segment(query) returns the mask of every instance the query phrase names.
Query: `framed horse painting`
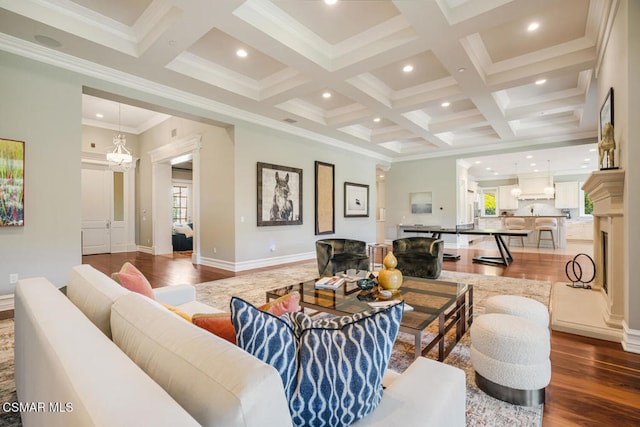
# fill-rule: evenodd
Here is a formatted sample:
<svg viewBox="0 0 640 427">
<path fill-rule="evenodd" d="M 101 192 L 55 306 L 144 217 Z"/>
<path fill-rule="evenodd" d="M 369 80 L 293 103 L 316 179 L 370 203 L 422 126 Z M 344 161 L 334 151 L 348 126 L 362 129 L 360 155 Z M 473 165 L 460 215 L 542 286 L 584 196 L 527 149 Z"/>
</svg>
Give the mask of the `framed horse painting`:
<svg viewBox="0 0 640 427">
<path fill-rule="evenodd" d="M 302 224 L 302 169 L 257 162 L 257 226 L 298 225 Z"/>
</svg>

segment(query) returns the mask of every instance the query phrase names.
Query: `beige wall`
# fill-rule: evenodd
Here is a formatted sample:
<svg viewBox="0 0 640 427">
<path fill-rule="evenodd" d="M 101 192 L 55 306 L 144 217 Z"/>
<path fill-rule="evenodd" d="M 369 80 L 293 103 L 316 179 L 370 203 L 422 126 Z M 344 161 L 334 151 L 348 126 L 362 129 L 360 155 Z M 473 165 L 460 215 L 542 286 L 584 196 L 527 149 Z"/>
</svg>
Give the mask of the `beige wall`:
<svg viewBox="0 0 640 427">
<path fill-rule="evenodd" d="M 65 284 L 71 267 L 81 263 L 80 201 L 81 89 L 79 85 L 71 83 L 68 73 L 41 64 L 37 66 L 31 61 L 0 52 L 0 92 L 2 99 L 0 106 L 0 137 L 25 142 L 25 161 L 24 226 L 0 228 L 0 295 L 14 292 L 15 285 L 9 283 L 9 275 L 15 273 L 21 278 L 45 276 L 55 284 L 61 286 Z"/>
<path fill-rule="evenodd" d="M 636 337 L 640 332 L 640 266 L 630 254 L 640 253 L 640 224 L 637 219 L 640 208 L 640 194 L 637 190 L 637 186 L 640 181 L 640 143 L 640 122 L 637 118 L 637 113 L 640 109 L 640 83 L 638 77 L 640 73 L 640 29 L 638 25 L 640 21 L 640 1 L 621 0 L 603 58 L 597 81 L 599 105 L 603 102 L 610 87 L 614 88 L 614 119 L 615 139 L 618 147 L 616 165 L 625 170 L 624 196 L 624 227 L 626 239 L 624 243 L 624 269 L 626 302 L 625 321 L 628 328 L 635 332 Z"/>
</svg>

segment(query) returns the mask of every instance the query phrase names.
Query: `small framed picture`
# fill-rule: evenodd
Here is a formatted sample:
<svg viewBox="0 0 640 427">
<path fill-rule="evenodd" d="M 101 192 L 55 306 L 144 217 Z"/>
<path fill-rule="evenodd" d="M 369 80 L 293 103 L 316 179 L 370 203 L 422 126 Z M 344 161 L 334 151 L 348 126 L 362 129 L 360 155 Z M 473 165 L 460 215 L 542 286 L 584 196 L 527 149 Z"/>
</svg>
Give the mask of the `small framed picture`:
<svg viewBox="0 0 640 427">
<path fill-rule="evenodd" d="M 433 202 L 432 192 L 418 192 L 414 193 L 410 193 L 410 198 L 411 214 L 431 214 Z"/>
<path fill-rule="evenodd" d="M 345 182 L 344 185 L 344 217 L 369 217 L 369 187 L 368 185 Z"/>
<path fill-rule="evenodd" d="M 610 122 L 613 127 L 614 125 L 614 106 L 613 88 L 611 87 L 608 92 L 602 105 L 600 110 L 599 133 L 598 141 L 602 140 L 602 132 L 606 123 Z"/>
</svg>

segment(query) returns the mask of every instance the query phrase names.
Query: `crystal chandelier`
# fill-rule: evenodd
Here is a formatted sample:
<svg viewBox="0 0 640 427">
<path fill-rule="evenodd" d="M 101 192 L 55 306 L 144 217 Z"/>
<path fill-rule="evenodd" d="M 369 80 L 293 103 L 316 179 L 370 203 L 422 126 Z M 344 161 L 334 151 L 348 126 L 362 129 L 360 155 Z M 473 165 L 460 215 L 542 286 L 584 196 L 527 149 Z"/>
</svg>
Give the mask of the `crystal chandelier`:
<svg viewBox="0 0 640 427">
<path fill-rule="evenodd" d="M 550 169 L 550 160 L 548 160 L 548 186 L 545 187 L 543 191 L 546 196 L 550 197 L 554 196 L 555 192 L 555 190 L 553 186 L 552 181 Z"/>
<path fill-rule="evenodd" d="M 118 134 L 113 137 L 114 150 L 106 155 L 109 164 L 109 168 L 114 171 L 125 172 L 132 166 L 133 158 L 130 152 L 126 147 L 126 136 L 120 132 L 121 120 L 121 104 L 119 104 Z"/>
<path fill-rule="evenodd" d="M 522 192 L 519 186 L 519 178 L 517 172 L 517 164 L 516 162 L 515 167 L 516 177 L 517 181 L 516 185 L 511 191 L 512 196 L 516 198 L 518 198 L 522 193 Z"/>
</svg>

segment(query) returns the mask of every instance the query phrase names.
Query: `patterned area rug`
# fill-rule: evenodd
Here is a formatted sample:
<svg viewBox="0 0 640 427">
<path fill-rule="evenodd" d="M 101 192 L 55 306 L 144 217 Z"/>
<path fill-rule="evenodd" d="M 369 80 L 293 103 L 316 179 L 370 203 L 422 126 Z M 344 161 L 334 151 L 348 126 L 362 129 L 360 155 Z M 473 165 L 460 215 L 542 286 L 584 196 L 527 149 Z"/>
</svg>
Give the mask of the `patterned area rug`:
<svg viewBox="0 0 640 427">
<path fill-rule="evenodd" d="M 543 404 L 536 407 L 523 407 L 509 404 L 490 397 L 481 391 L 475 386 L 473 369 L 469 357 L 469 338 L 467 333 L 445 360 L 446 363 L 464 370 L 467 378 L 467 426 L 541 426 L 542 422 Z M 230 299 L 232 295 L 241 297 L 255 304 L 262 304 L 265 300 L 265 291 L 317 277 L 316 263 L 304 264 L 235 277 L 196 285 L 198 300 L 222 310 L 228 311 Z M 502 294 L 523 295 L 537 300 L 548 306 L 550 296 L 551 284 L 546 282 L 443 271 L 440 280 L 452 281 L 474 285 L 474 315 L 482 315 L 485 299 L 491 296 Z M 16 401 L 13 373 L 13 336 L 14 324 L 13 320 L 2 320 L 0 324 L 0 403 Z M 401 333 L 396 341 L 389 367 L 401 373 L 414 359 L 413 336 Z M 0 426 L 21 426 L 19 415 L 3 412 L 0 406 Z M 427 357 L 437 358 L 434 349 Z M 425 334 L 425 341 L 432 332 L 428 329 Z"/>
</svg>

